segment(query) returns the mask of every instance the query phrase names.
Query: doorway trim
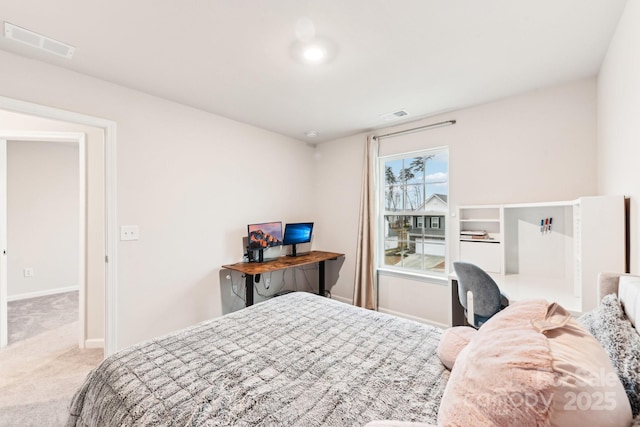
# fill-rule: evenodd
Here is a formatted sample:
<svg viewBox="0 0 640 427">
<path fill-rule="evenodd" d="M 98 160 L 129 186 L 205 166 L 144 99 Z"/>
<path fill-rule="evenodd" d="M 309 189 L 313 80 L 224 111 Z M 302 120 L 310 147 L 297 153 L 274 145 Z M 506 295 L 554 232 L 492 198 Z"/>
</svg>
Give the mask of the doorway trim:
<svg viewBox="0 0 640 427">
<path fill-rule="evenodd" d="M 117 297 L 117 223 L 116 150 L 116 133 L 117 127 L 116 122 L 110 120 L 28 102 L 0 96 L 0 109 L 51 119 L 69 122 L 103 129 L 104 133 L 105 167 L 105 228 L 106 232 L 105 239 L 105 338 L 105 357 L 113 353 L 118 349 L 117 342 L 117 309 L 116 305 Z M 0 295 L 0 304 L 6 304 L 6 296 Z"/>
<path fill-rule="evenodd" d="M 7 311 L 8 293 L 8 266 L 6 253 L 8 232 L 7 215 L 8 209 L 7 198 L 7 142 L 12 141 L 20 142 L 41 141 L 46 143 L 55 142 L 69 142 L 78 143 L 78 199 L 79 209 L 78 226 L 79 230 L 78 239 L 78 266 L 77 277 L 79 289 L 79 347 L 84 349 L 86 345 L 86 274 L 87 248 L 86 239 L 87 235 L 86 224 L 86 137 L 84 133 L 78 132 L 21 131 L 6 131 L 0 130 L 0 168 L 3 172 L 0 183 L 3 187 L 0 191 L 2 195 L 0 203 L 0 245 L 2 249 L 2 263 L 0 267 L 0 291 L 3 296 L 0 311 L 0 321 L 2 332 L 0 340 L 0 346 L 6 346 L 8 339 Z"/>
</svg>

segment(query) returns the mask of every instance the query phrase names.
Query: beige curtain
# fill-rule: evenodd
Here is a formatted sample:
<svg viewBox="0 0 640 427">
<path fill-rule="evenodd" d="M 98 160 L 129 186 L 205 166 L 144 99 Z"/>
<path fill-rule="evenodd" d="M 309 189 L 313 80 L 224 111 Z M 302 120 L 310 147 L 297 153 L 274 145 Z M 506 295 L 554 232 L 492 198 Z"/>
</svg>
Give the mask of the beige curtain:
<svg viewBox="0 0 640 427">
<path fill-rule="evenodd" d="M 378 141 L 376 137 L 370 136 L 366 140 L 362 182 L 356 261 L 356 271 L 353 301 L 354 305 L 370 309 L 377 309 L 376 280 L 375 264 L 376 222 L 375 214 L 376 210 L 376 196 L 375 180 L 377 168 Z"/>
</svg>

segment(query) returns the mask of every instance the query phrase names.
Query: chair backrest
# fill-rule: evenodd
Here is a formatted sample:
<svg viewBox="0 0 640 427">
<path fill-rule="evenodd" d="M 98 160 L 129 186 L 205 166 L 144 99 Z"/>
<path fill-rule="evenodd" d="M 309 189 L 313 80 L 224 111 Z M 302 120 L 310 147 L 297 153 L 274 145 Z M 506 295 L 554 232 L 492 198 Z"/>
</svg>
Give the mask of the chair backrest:
<svg viewBox="0 0 640 427">
<path fill-rule="evenodd" d="M 500 289 L 492 278 L 481 268 L 471 263 L 457 261 L 453 263 L 454 270 L 457 276 L 458 288 L 458 294 L 460 303 L 466 310 L 468 309 L 467 298 L 467 291 L 471 291 L 473 295 L 473 306 L 475 315 L 485 317 L 490 317 L 499 311 L 501 307 L 501 296 Z"/>
</svg>

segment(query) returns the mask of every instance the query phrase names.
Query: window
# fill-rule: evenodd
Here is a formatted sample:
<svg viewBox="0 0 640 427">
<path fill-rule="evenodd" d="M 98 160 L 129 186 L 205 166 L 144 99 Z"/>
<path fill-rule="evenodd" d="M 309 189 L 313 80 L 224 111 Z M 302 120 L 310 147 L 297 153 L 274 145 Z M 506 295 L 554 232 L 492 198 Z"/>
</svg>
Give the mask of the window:
<svg viewBox="0 0 640 427">
<path fill-rule="evenodd" d="M 432 229 L 436 229 L 440 228 L 440 217 L 431 217 L 431 221 L 430 225 Z"/>
<path fill-rule="evenodd" d="M 379 234 L 380 267 L 400 271 L 430 274 L 446 274 L 446 222 L 445 218 L 448 213 L 448 149 L 436 149 L 379 158 L 380 178 L 380 199 Z"/>
</svg>

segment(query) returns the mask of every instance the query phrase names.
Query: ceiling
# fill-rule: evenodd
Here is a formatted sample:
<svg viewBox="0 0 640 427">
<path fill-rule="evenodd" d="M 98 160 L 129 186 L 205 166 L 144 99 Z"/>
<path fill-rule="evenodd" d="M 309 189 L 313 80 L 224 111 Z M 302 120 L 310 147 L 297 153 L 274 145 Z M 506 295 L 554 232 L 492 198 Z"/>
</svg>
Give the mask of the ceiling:
<svg viewBox="0 0 640 427">
<path fill-rule="evenodd" d="M 0 49 L 50 63 L 308 142 L 319 142 L 474 105 L 558 83 L 596 75 L 627 0 L 229 0 L 0 0 L 0 19 L 76 47 L 73 59 L 67 59 L 0 37 Z M 298 61 L 292 51 L 301 23 L 311 22 L 315 35 L 333 42 L 335 55 L 328 63 L 312 65 Z M 380 115 L 403 109 L 411 114 L 398 121 L 383 121 Z M 317 130 L 316 139 L 304 136 L 307 130 Z"/>
</svg>

